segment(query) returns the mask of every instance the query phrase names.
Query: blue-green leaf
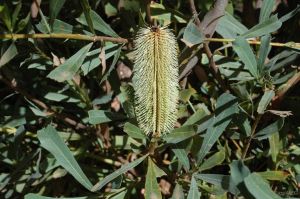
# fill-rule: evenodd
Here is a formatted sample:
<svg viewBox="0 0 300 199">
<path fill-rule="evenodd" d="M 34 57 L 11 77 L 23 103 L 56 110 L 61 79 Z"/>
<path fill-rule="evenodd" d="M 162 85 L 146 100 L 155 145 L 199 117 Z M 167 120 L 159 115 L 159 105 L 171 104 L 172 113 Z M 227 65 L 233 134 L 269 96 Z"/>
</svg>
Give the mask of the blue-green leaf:
<svg viewBox="0 0 300 199">
<path fill-rule="evenodd" d="M 269 34 L 277 30 L 281 27 L 282 23 L 277 17 L 276 15 L 273 16 L 263 22 L 258 24 L 253 27 L 248 31 L 241 35 L 241 37 L 248 38 L 258 37 L 264 35 Z"/>
<path fill-rule="evenodd" d="M 204 139 L 200 150 L 197 156 L 197 162 L 200 163 L 212 147 L 214 143 L 218 140 L 219 136 L 221 135 L 232 119 L 235 113 L 237 113 L 238 109 L 238 105 L 236 97 L 230 94 L 226 93 L 224 93 L 217 99 L 216 110 L 213 118 L 213 122 L 211 122 L 204 136 Z"/>
<path fill-rule="evenodd" d="M 124 165 L 122 165 L 122 167 L 105 177 L 104 179 L 100 181 L 92 187 L 91 191 L 94 192 L 99 190 L 105 186 L 106 184 L 110 182 L 114 179 L 123 174 L 129 170 L 132 169 L 138 165 L 147 157 L 148 157 L 148 154 L 145 155 L 135 160 L 134 161 Z"/>
<path fill-rule="evenodd" d="M 187 46 L 192 47 L 194 45 L 199 44 L 203 42 L 204 37 L 197 27 L 194 23 L 193 21 L 190 21 L 185 29 L 182 40 Z"/>
<path fill-rule="evenodd" d="M 270 16 L 275 5 L 275 0 L 265 0 L 262 2 L 262 6 L 260 12 L 259 21 L 260 23 L 266 21 Z"/>
<path fill-rule="evenodd" d="M 50 22 L 53 22 L 54 18 L 55 19 L 62 8 L 65 2 L 65 0 L 50 0 L 49 8 L 50 12 Z"/>
<path fill-rule="evenodd" d="M 241 60 L 245 65 L 245 66 L 253 76 L 253 77 L 258 78 L 258 72 L 256 58 L 250 46 L 246 40 L 242 37 L 238 37 L 233 43 L 233 48 L 238 55 Z"/>
<path fill-rule="evenodd" d="M 195 135 L 196 135 L 195 128 L 193 125 L 186 125 L 188 126 L 183 126 L 179 128 L 177 128 L 173 130 L 169 133 L 162 137 L 168 143 L 172 143 L 174 144 L 182 141 Z"/>
<path fill-rule="evenodd" d="M 57 197 L 51 197 L 41 196 L 37 194 L 29 193 L 30 194 L 26 194 L 24 199 L 57 199 Z M 58 198 L 61 199 L 86 199 L 89 197 L 74 197 L 70 198 L 70 197 L 67 198 L 63 197 Z"/>
<path fill-rule="evenodd" d="M 91 10 L 90 13 L 91 21 L 92 19 L 94 29 L 99 31 L 107 35 L 114 37 L 119 37 L 119 35 L 103 20 L 95 11 Z M 88 24 L 84 15 L 83 13 L 78 19 L 77 17 L 77 21 L 84 25 L 88 25 Z"/>
<path fill-rule="evenodd" d="M 88 120 L 90 124 L 97 124 L 106 123 L 111 121 L 125 119 L 125 116 L 122 115 L 118 113 L 114 113 L 109 111 L 99 110 L 90 110 L 89 112 L 88 110 L 89 119 L 90 120 Z"/>
<path fill-rule="evenodd" d="M 38 132 L 38 138 L 41 143 L 41 146 L 46 149 L 54 156 L 58 163 L 68 171 L 78 182 L 82 184 L 85 188 L 90 189 L 92 188 L 92 184 L 83 172 L 70 151 L 55 129 L 50 125 L 45 128 L 39 131 Z"/>
<path fill-rule="evenodd" d="M 88 51 L 89 51 L 93 44 L 94 43 L 89 43 L 91 44 L 86 45 L 62 64 L 49 73 L 47 77 L 57 81 L 59 82 L 63 82 L 63 81 L 72 79 L 73 77 L 79 69 L 87 55 Z"/>
<path fill-rule="evenodd" d="M 151 158 L 148 158 L 148 167 L 146 176 L 145 189 L 145 199 L 161 199 L 162 197 L 159 187 L 158 183 L 157 183 L 155 166 L 156 166 L 154 162 L 153 162 Z"/>
<path fill-rule="evenodd" d="M 249 30 L 246 27 L 235 18 L 233 16 L 226 12 L 225 15 L 220 18 L 218 24 L 216 28 L 217 33 L 219 34 L 224 38 L 236 38 L 236 36 L 244 33 Z"/>
<path fill-rule="evenodd" d="M 128 122 L 126 122 L 124 126 L 124 132 L 126 132 L 130 137 L 138 139 L 146 139 L 148 138 L 142 130 L 138 127 Z"/>
<path fill-rule="evenodd" d="M 284 124 L 284 118 L 280 118 L 280 119 L 269 125 L 256 133 L 254 137 L 255 139 L 262 140 L 267 138 L 273 134 L 279 132 L 283 126 Z"/>
<path fill-rule="evenodd" d="M 218 152 L 214 154 L 206 160 L 203 163 L 199 168 L 199 171 L 203 171 L 214 167 L 218 165 L 221 165 L 225 158 L 225 149 L 223 149 Z"/>
<path fill-rule="evenodd" d="M 272 190 L 266 181 L 263 180 L 258 174 L 254 173 L 253 173 L 249 175 L 244 179 L 245 185 L 250 193 L 257 199 L 282 199 L 281 197 L 272 191 Z"/>
<path fill-rule="evenodd" d="M 187 199 L 200 199 L 201 195 L 201 193 L 199 191 L 197 183 L 194 177 L 195 176 L 192 176 L 191 181 L 190 187 L 187 197 Z"/>
<path fill-rule="evenodd" d="M 268 90 L 267 92 L 266 90 L 260 101 L 258 105 L 257 111 L 259 114 L 263 114 L 265 111 L 267 107 L 271 101 L 274 96 L 275 96 L 275 92 L 272 90 Z"/>
<path fill-rule="evenodd" d="M 264 69 L 264 65 L 267 57 L 271 49 L 270 43 L 271 41 L 271 37 L 270 35 L 266 35 L 262 37 L 261 38 L 261 45 L 259 51 L 259 57 L 257 61 L 258 69 L 261 77 L 263 75 Z"/>
<path fill-rule="evenodd" d="M 0 59 L 0 68 L 4 65 L 6 64 L 14 58 L 18 53 L 17 49 L 14 42 L 12 43 L 11 44 L 1 56 Z"/>
</svg>

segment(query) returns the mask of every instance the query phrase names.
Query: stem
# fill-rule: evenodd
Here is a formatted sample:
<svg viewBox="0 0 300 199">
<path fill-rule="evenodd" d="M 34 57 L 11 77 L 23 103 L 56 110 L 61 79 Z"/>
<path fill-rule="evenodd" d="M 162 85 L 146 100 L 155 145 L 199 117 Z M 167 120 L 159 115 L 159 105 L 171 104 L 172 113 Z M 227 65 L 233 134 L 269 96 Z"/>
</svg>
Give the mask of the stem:
<svg viewBox="0 0 300 199">
<path fill-rule="evenodd" d="M 243 152 L 242 156 L 242 160 L 244 160 L 246 157 L 248 151 L 251 144 L 251 142 L 255 134 L 256 130 L 257 127 L 260 120 L 262 116 L 260 113 L 256 118 L 252 128 L 251 134 L 247 144 Z"/>
<path fill-rule="evenodd" d="M 0 34 L 0 39 L 14 39 L 12 40 L 19 39 L 27 39 L 29 38 L 36 39 L 40 38 L 45 39 L 53 38 L 51 39 L 72 39 L 77 40 L 94 41 L 92 42 L 101 41 L 109 41 L 117 43 L 125 43 L 129 42 L 129 40 L 124 38 L 119 38 L 103 36 L 91 36 L 80 34 L 66 34 L 56 33 L 53 33 L 49 34 Z"/>
<path fill-rule="evenodd" d="M 26 39 L 30 38 L 35 39 L 41 38 L 42 39 L 70 39 L 77 40 L 94 41 L 92 42 L 101 41 L 108 41 L 116 43 L 127 43 L 131 40 L 129 39 L 119 37 L 95 36 L 91 36 L 80 34 L 72 34 L 56 33 L 46 34 L 39 33 L 35 34 L 0 34 L 0 39 L 10 39 L 14 40 L 19 39 Z M 235 41 L 235 39 L 229 38 L 205 38 L 204 41 L 205 42 L 227 43 L 231 43 Z M 270 45 L 276 47 L 285 47 L 296 48 L 300 48 L 300 43 L 293 43 L 295 42 L 285 43 L 271 42 Z M 256 45 L 261 45 L 261 42 L 256 40 L 247 40 L 249 44 Z"/>
</svg>

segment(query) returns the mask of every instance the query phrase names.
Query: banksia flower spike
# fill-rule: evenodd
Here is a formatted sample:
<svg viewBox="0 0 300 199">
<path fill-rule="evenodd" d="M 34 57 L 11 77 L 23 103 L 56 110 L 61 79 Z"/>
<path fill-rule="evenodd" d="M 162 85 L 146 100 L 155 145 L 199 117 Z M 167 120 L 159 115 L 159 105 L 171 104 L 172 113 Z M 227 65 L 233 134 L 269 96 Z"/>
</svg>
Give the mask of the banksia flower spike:
<svg viewBox="0 0 300 199">
<path fill-rule="evenodd" d="M 134 42 L 135 48 L 134 55 L 135 53 L 133 84 L 135 92 L 135 110 L 138 122 L 140 127 L 146 134 L 153 133 L 154 136 L 159 137 L 162 133 L 166 133 L 172 130 L 177 119 L 177 105 L 179 92 L 178 75 L 178 47 L 175 36 L 170 30 L 165 27 L 146 27 L 139 30 Z"/>
</svg>

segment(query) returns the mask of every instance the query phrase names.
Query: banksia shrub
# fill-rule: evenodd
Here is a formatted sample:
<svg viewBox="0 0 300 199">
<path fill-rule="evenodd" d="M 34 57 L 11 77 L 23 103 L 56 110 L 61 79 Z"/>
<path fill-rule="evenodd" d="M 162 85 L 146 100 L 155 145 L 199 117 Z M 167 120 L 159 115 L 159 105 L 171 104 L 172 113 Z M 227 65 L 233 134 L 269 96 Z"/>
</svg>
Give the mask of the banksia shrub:
<svg viewBox="0 0 300 199">
<path fill-rule="evenodd" d="M 178 57 L 177 59 L 178 46 L 174 34 L 168 29 L 164 27 L 149 27 L 145 28 L 141 28 L 138 32 L 135 41 L 135 52 L 133 85 L 135 90 L 135 111 L 140 128 L 147 134 L 152 133 L 156 136 L 160 136 L 161 133 L 166 133 L 172 130 L 177 119 L 177 104 L 179 91 L 178 78 Z"/>
</svg>

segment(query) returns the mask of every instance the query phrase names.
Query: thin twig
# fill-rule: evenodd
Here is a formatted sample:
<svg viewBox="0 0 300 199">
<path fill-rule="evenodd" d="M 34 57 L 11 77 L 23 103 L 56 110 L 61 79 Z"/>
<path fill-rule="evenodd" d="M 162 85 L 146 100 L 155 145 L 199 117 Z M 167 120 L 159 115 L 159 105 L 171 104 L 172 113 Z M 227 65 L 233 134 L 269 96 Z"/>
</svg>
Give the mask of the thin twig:
<svg viewBox="0 0 300 199">
<path fill-rule="evenodd" d="M 55 39 L 72 39 L 77 40 L 94 41 L 92 42 L 101 41 L 109 41 L 117 43 L 126 43 L 130 40 L 123 38 L 119 38 L 103 36 L 91 36 L 80 34 L 66 34 L 56 33 L 53 33 L 49 34 L 2 34 L 0 35 L 0 39 L 14 39 L 12 40 L 19 39 L 25 39 L 30 38 L 35 39 L 39 38 L 46 39 L 50 38 Z"/>
<path fill-rule="evenodd" d="M 243 161 L 246 157 L 248 151 L 250 147 L 252 140 L 254 137 L 256 130 L 257 127 L 259 123 L 262 116 L 260 113 L 256 118 L 253 125 L 251 132 L 251 134 L 247 143 L 246 146 L 243 151 L 242 157 Z"/>
<path fill-rule="evenodd" d="M 151 4 L 151 0 L 145 0 L 146 2 L 146 14 L 147 20 L 149 24 L 149 25 L 153 25 L 153 20 L 151 16 L 151 6 L 150 6 Z"/>
<path fill-rule="evenodd" d="M 206 54 L 209 60 L 210 66 L 212 70 L 214 76 L 220 85 L 223 91 L 227 92 L 229 90 L 226 85 L 223 79 L 222 78 L 220 73 L 218 69 L 216 64 L 213 59 L 213 55 L 209 47 L 208 42 L 207 40 L 203 45 L 204 45 L 204 51 Z M 201 26 L 199 18 L 198 18 L 196 9 L 195 5 L 194 0 L 189 0 L 191 12 L 193 13 L 195 20 L 195 22 L 200 31 L 201 27 Z"/>
<path fill-rule="evenodd" d="M 200 27 L 200 19 L 199 19 L 197 11 L 195 5 L 194 0 L 189 0 L 190 8 L 195 20 L 195 24 L 199 27 Z"/>
<path fill-rule="evenodd" d="M 18 87 L 17 83 L 15 79 L 11 80 L 9 80 L 6 78 L 1 74 L 0 75 L 0 80 L 13 90 L 19 93 L 28 99 L 41 108 L 45 110 L 46 115 L 50 115 L 54 116 L 59 119 L 64 121 L 66 123 L 73 126 L 76 129 L 85 129 L 88 127 L 83 124 L 72 119 L 65 114 L 56 112 L 46 105 L 45 103 L 31 95 L 24 90 L 19 87 Z"/>
<path fill-rule="evenodd" d="M 35 34 L 0 34 L 0 39 L 10 39 L 14 40 L 19 39 L 29 39 L 27 38 L 36 39 L 40 38 L 43 39 L 71 39 L 75 40 L 94 41 L 92 42 L 101 41 L 108 41 L 116 43 L 127 43 L 131 40 L 129 39 L 118 37 L 119 38 L 114 37 L 100 36 L 91 36 L 80 34 L 70 34 L 58 33 L 44 34 L 39 33 Z M 285 47 L 296 48 L 300 48 L 300 43 L 291 42 L 285 43 L 271 42 L 270 45 L 276 47 Z M 229 38 L 205 38 L 204 41 L 205 42 L 227 43 L 231 43 L 235 41 L 235 39 Z M 261 42 L 257 40 L 247 40 L 248 43 L 254 45 L 261 45 Z"/>
</svg>

